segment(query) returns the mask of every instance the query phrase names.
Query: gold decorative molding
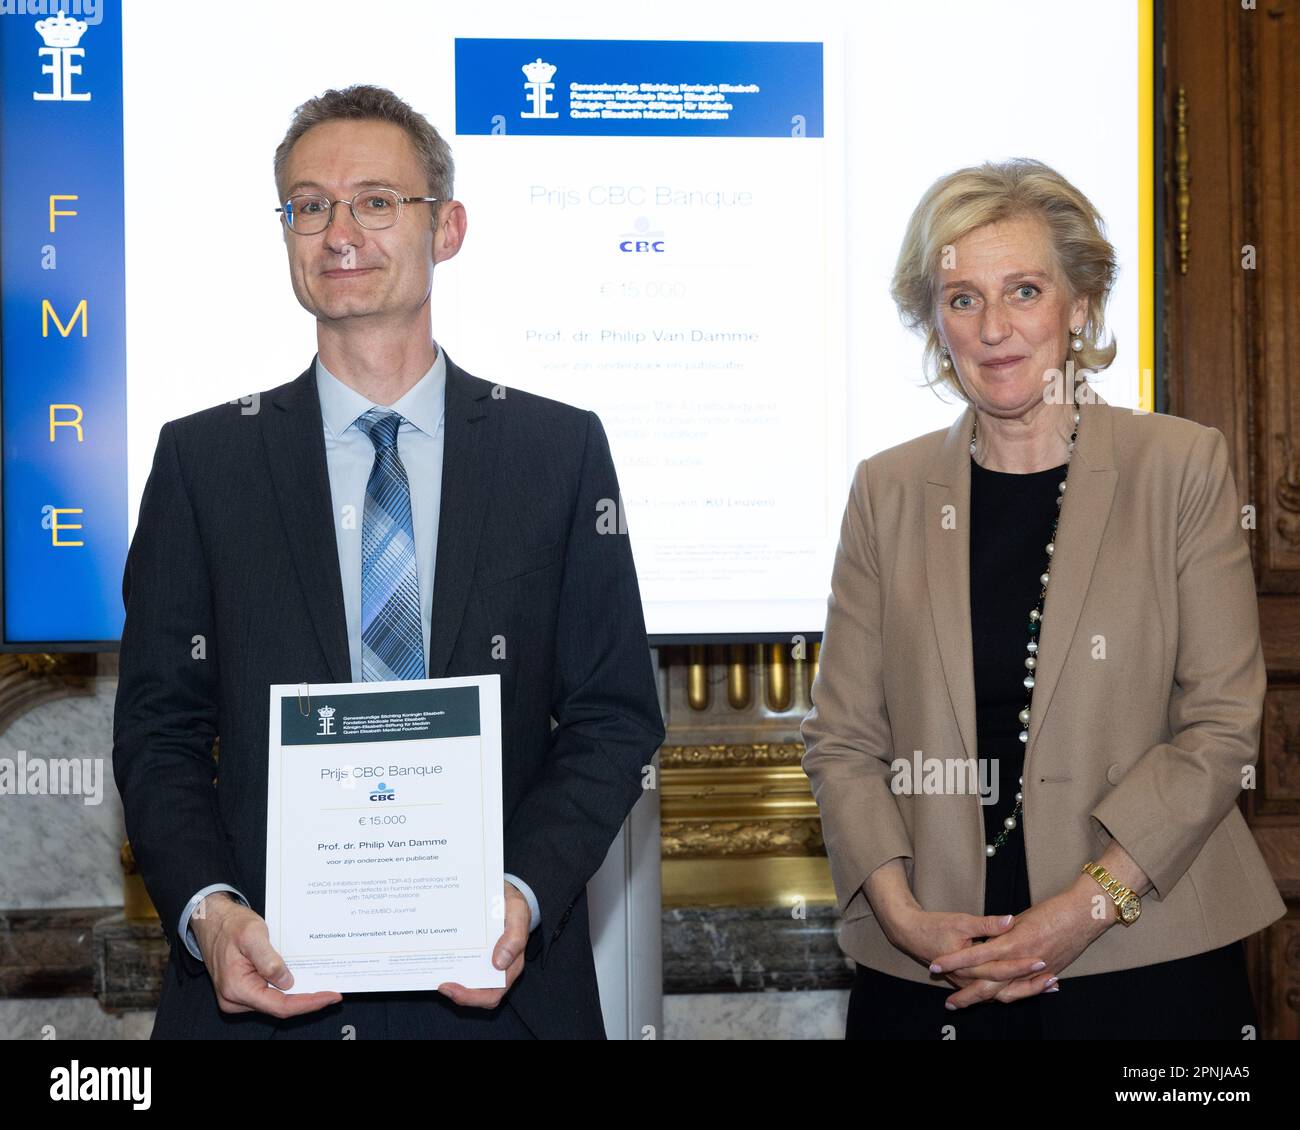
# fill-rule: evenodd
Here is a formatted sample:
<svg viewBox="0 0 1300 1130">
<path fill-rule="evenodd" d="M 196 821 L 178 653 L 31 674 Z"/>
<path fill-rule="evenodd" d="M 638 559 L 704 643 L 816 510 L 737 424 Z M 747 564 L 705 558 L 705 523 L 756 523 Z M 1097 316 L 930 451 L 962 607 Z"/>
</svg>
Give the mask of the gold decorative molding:
<svg viewBox="0 0 1300 1130">
<path fill-rule="evenodd" d="M 93 653 L 10 653 L 0 654 L 0 733 L 18 717 L 39 705 L 62 698 L 91 693 L 91 681 L 98 670 L 97 654 Z"/>
<path fill-rule="evenodd" d="M 825 855 L 818 809 L 800 762 L 803 747 L 794 743 L 740 745 L 675 746 L 660 751 L 661 842 L 667 904 L 688 905 L 707 890 L 709 904 L 727 903 L 733 897 L 743 903 L 739 891 L 765 891 L 763 876 L 775 874 L 762 860 L 783 857 L 816 878 L 815 890 L 822 891 L 825 865 L 812 862 Z M 753 865 L 729 871 L 739 886 L 730 895 L 721 881 L 720 862 L 746 860 Z"/>
<path fill-rule="evenodd" d="M 697 768 L 728 766 L 736 767 L 753 766 L 799 765 L 804 751 L 803 743 L 750 743 L 743 744 L 667 745 L 660 749 L 660 769 Z"/>
<path fill-rule="evenodd" d="M 667 770 L 660 771 L 661 816 L 664 820 L 683 819 L 766 819 L 780 817 L 817 817 L 818 811 L 807 776 L 799 765 L 779 765 Z"/>
<path fill-rule="evenodd" d="M 658 754 L 660 808 L 662 901 L 665 907 L 732 906 L 780 906 L 834 902 L 818 807 L 801 764 L 804 751 L 798 727 L 810 704 L 809 687 L 815 675 L 819 649 L 798 636 L 786 642 L 678 647 L 661 651 L 660 664 L 666 669 L 668 742 Z"/>
<path fill-rule="evenodd" d="M 807 905 L 834 905 L 836 900 L 827 857 L 823 856 L 772 856 L 701 859 L 664 859 L 662 866 L 662 906 L 668 909 L 683 907 L 791 907 L 800 903 Z"/>
<path fill-rule="evenodd" d="M 834 901 L 818 809 L 801 764 L 802 742 L 684 745 L 663 747 L 660 754 L 662 886 L 664 906 L 781 905 L 796 897 L 808 902 Z"/>
<path fill-rule="evenodd" d="M 782 818 L 739 821 L 669 820 L 661 823 L 662 858 L 666 859 L 779 855 L 802 856 L 826 855 L 819 819 L 811 818 Z"/>
</svg>

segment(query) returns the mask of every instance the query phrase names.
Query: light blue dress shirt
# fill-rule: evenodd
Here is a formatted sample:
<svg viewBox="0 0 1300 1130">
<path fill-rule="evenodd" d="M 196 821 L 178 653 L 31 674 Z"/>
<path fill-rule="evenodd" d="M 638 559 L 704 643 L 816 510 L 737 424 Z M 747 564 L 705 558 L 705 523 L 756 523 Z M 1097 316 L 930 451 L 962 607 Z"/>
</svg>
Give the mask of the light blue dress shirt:
<svg viewBox="0 0 1300 1130">
<path fill-rule="evenodd" d="M 371 439 L 354 424 L 358 418 L 376 405 L 329 372 L 317 356 L 315 364 L 350 651 L 351 679 L 362 682 L 362 637 L 361 534 L 366 488 L 375 458 L 375 449 Z M 438 353 L 430 370 L 395 403 L 387 407 L 403 416 L 396 444 L 409 481 L 421 612 L 423 653 L 428 659 L 441 496 L 446 388 L 446 360 L 434 343 Z M 179 934 L 192 954 L 201 961 L 202 955 L 189 925 L 190 916 L 204 896 L 226 890 L 245 906 L 249 904 L 239 891 L 227 884 L 213 884 L 197 892 L 185 907 L 179 922 Z M 533 890 L 515 875 L 504 875 L 523 895 L 530 909 L 530 931 L 540 923 L 540 909 Z"/>
</svg>

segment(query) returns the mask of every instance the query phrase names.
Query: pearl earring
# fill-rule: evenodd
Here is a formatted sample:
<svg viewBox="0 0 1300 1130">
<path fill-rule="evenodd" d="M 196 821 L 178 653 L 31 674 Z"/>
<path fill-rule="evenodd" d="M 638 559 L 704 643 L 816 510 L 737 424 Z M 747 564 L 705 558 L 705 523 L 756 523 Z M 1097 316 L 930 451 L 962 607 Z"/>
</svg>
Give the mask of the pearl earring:
<svg viewBox="0 0 1300 1130">
<path fill-rule="evenodd" d="M 941 368 L 945 370 L 949 370 L 952 368 L 952 364 L 949 353 L 946 347 L 941 347 Z"/>
<path fill-rule="evenodd" d="M 1070 344 L 1072 351 L 1077 352 L 1081 351 L 1084 347 L 1084 343 L 1081 338 L 1083 331 L 1083 327 L 1071 327 L 1071 332 L 1073 336 Z"/>
</svg>

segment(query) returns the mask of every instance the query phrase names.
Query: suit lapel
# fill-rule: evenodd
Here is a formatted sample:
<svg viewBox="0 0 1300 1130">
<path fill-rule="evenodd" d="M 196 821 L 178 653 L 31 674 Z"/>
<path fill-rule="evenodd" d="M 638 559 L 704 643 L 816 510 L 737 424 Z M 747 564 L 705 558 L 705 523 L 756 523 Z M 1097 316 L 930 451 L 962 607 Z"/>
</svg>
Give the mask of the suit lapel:
<svg viewBox="0 0 1300 1130">
<path fill-rule="evenodd" d="M 969 582 L 969 500 L 970 492 L 969 439 L 975 411 L 969 407 L 948 430 L 926 485 L 926 508 L 924 518 L 926 574 L 934 626 L 945 680 L 967 757 L 976 758 L 976 718 Z"/>
<path fill-rule="evenodd" d="M 1093 402 L 1082 404 L 1080 427 L 1061 516 L 1048 594 L 1045 602 L 1026 758 L 1026 768 L 1057 688 L 1066 657 L 1081 614 L 1112 503 L 1117 479 L 1110 411 L 1094 391 Z M 933 619 L 945 681 L 967 757 L 977 757 L 976 712 L 970 596 L 970 482 L 969 439 L 975 411 L 968 407 L 946 434 L 926 483 L 925 542 L 926 573 Z M 946 529 L 945 514 L 955 518 L 955 527 Z"/>
<path fill-rule="evenodd" d="M 304 596 L 333 682 L 351 682 L 350 659 L 330 486 L 313 360 L 301 375 L 272 398 L 269 411 L 263 412 L 263 438 L 276 499 Z"/>
<path fill-rule="evenodd" d="M 496 460 L 499 412 L 489 412 L 492 385 L 463 371 L 447 356 L 447 371 L 442 484 L 428 663 L 429 676 L 436 679 L 445 675 L 468 600 Z M 483 640 L 484 655 L 490 641 Z"/>
<path fill-rule="evenodd" d="M 1111 409 L 1093 392 L 1094 403 L 1082 403 L 1077 443 L 1070 467 L 1065 500 L 1061 508 L 1047 596 L 1045 600 L 1025 763 L 1027 769 L 1044 719 L 1051 706 L 1071 643 L 1075 634 L 1109 516 L 1117 481 L 1114 456 Z"/>
</svg>

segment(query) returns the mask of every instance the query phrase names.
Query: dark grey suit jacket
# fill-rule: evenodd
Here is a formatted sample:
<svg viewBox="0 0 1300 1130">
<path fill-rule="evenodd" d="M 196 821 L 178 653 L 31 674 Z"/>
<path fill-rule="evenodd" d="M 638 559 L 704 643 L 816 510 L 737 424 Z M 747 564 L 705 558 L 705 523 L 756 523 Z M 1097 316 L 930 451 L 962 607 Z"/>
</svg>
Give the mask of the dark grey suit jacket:
<svg viewBox="0 0 1300 1130">
<path fill-rule="evenodd" d="M 498 1010 L 460 1009 L 438 993 L 347 994 L 340 1004 L 284 1023 L 262 1013 L 223 1014 L 206 969 L 175 935 L 179 916 L 194 892 L 219 881 L 236 887 L 264 913 L 269 684 L 350 681 L 349 650 L 314 361 L 297 379 L 262 394 L 256 413 L 238 403 L 219 405 L 163 425 L 122 581 L 126 612 L 114 722 L 113 764 L 133 853 L 172 950 L 153 1037 L 260 1038 L 289 1034 L 338 1039 L 344 1025 L 355 1024 L 358 1037 L 535 1035 L 542 1038 L 603 1037 L 584 889 L 641 791 L 642 774 L 664 737 L 629 538 L 598 531 L 598 520 L 620 493 L 606 437 L 595 413 L 475 378 L 448 359 L 443 470 L 429 658 L 430 677 L 499 673 L 502 693 L 504 861 L 537 895 L 542 917 L 529 942 L 524 970 Z M 505 638 L 505 657 L 492 657 L 497 637 Z"/>
</svg>

